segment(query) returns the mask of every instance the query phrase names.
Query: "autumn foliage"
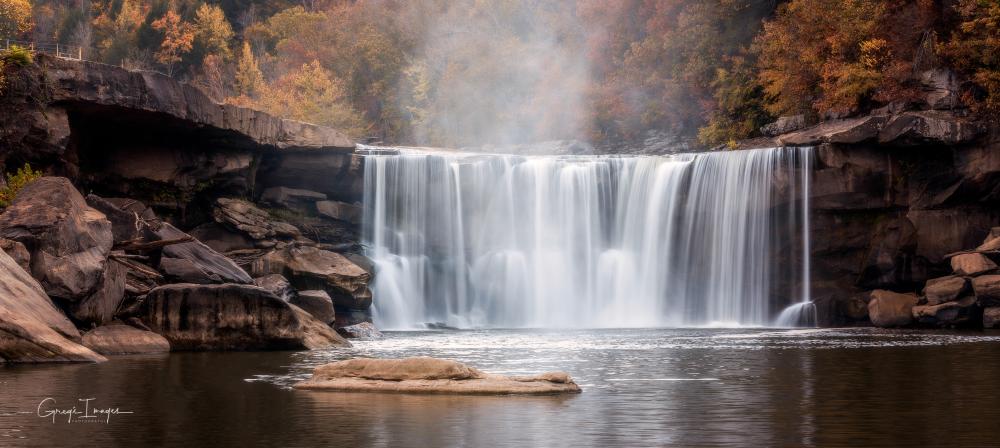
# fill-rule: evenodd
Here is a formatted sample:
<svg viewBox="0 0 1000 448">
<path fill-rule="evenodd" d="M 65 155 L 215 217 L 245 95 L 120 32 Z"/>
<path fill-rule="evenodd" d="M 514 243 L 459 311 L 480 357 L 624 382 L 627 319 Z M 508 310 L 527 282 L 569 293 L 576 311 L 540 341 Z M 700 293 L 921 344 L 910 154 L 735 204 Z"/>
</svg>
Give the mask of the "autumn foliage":
<svg viewBox="0 0 1000 448">
<path fill-rule="evenodd" d="M 34 33 L 35 38 L 84 46 L 85 57 L 129 68 L 161 71 L 197 86 L 217 100 L 259 108 L 285 117 L 343 128 L 358 138 L 373 137 L 384 142 L 457 146 L 479 143 L 507 143 L 562 138 L 585 138 L 595 142 L 641 138 L 650 130 L 668 130 L 713 145 L 756 135 L 761 126 L 783 115 L 803 114 L 813 121 L 860 113 L 895 102 L 915 102 L 920 94 L 919 74 L 930 66 L 954 69 L 965 79 L 964 104 L 981 113 L 1000 109 L 1000 3 L 990 0 L 547 0 L 288 0 L 207 2 L 200 0 L 0 0 L 0 34 Z"/>
</svg>

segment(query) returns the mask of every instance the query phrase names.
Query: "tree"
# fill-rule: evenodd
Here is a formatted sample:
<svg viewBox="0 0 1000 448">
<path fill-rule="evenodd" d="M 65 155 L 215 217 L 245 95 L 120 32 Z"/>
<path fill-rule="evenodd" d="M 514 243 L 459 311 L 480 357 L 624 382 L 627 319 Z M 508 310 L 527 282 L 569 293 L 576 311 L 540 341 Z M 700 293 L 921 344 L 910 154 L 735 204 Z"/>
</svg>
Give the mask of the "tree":
<svg viewBox="0 0 1000 448">
<path fill-rule="evenodd" d="M 211 55 L 217 55 L 226 60 L 230 55 L 229 45 L 234 33 L 221 8 L 217 6 L 206 4 L 202 4 L 195 13 L 194 25 L 196 54 L 205 57 Z"/>
<path fill-rule="evenodd" d="M 194 30 L 190 23 L 184 22 L 176 12 L 170 10 L 162 17 L 152 23 L 153 29 L 163 32 L 163 40 L 158 50 L 154 55 L 157 61 L 166 66 L 168 75 L 172 75 L 173 65 L 182 60 L 182 55 L 190 51 L 193 46 L 194 36 Z"/>
<path fill-rule="evenodd" d="M 256 96 L 263 86 L 264 82 L 263 76 L 257 64 L 249 43 L 244 41 L 237 65 L 234 89 L 237 95 L 250 98 Z"/>
<path fill-rule="evenodd" d="M 101 12 L 93 19 L 93 31 L 99 58 L 106 62 L 113 64 L 122 63 L 137 46 L 137 33 L 143 21 L 144 13 L 142 6 L 135 0 L 123 0 L 116 9 L 112 7 L 114 2 L 110 1 L 94 4 L 95 9 Z"/>
<path fill-rule="evenodd" d="M 350 135 L 357 136 L 363 131 L 361 119 L 347 100 L 343 82 L 335 78 L 317 61 L 313 61 L 275 81 L 272 85 L 265 88 L 257 103 L 261 109 L 278 116 L 336 128 Z"/>
<path fill-rule="evenodd" d="M 32 6 L 29 0 L 0 0 L 0 37 L 5 38 L 16 38 L 30 30 L 32 26 Z"/>
<path fill-rule="evenodd" d="M 975 106 L 989 112 L 1000 112 L 1000 55 L 997 51 L 1000 46 L 1000 3 L 988 1 L 972 0 L 960 0 L 957 9 L 961 18 L 949 41 L 942 46 L 941 53 L 958 69 L 971 77 L 979 92 L 973 91 L 966 94 L 965 99 Z"/>
</svg>

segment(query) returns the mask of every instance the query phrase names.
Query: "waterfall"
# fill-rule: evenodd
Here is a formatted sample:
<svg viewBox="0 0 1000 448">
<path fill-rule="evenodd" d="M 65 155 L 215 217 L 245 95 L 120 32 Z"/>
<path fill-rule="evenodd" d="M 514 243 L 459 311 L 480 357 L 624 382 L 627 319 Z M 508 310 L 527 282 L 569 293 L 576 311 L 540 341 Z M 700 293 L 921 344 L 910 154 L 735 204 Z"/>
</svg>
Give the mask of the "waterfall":
<svg viewBox="0 0 1000 448">
<path fill-rule="evenodd" d="M 705 325 L 764 325 L 774 318 L 773 310 L 808 298 L 807 211 L 802 201 L 808 184 L 809 148 L 770 149 L 661 156 L 528 156 L 418 151 L 366 155 L 364 237 L 367 253 L 378 267 L 373 286 L 376 324 L 384 328 L 414 328 L 430 322 L 459 327 L 639 327 Z"/>
</svg>

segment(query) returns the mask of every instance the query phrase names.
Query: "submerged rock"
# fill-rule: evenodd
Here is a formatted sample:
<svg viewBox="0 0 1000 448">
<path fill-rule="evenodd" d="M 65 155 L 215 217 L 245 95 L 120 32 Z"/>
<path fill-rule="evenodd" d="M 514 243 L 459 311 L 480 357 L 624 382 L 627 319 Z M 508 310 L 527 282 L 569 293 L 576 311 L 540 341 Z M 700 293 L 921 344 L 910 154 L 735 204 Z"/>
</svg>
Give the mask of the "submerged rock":
<svg viewBox="0 0 1000 448">
<path fill-rule="evenodd" d="M 870 300 L 868 304 L 869 316 L 873 325 L 881 327 L 896 327 L 908 325 L 913 321 L 912 310 L 919 300 L 915 295 L 909 294 L 901 294 L 890 291 L 882 290 L 875 290 L 870 293 Z"/>
<path fill-rule="evenodd" d="M 71 322 L 60 311 L 45 294 L 39 283 L 4 252 L 0 249 L 0 363 L 11 362 L 94 362 L 106 360 L 102 356 L 75 342 L 80 339 L 80 334 Z"/>
<path fill-rule="evenodd" d="M 239 284 L 205 285 L 189 284 L 174 284 L 158 287 L 150 292 L 140 306 L 137 316 L 153 331 L 165 337 L 170 342 L 172 350 L 236 350 L 311 349 L 350 344 L 330 327 L 314 318 L 307 312 L 282 300 L 273 294 L 259 287 Z"/>
<path fill-rule="evenodd" d="M 514 394 L 537 395 L 579 393 L 580 387 L 564 372 L 549 372 L 534 376 L 522 377 L 491 375 L 454 361 L 424 357 L 399 359 L 367 359 L 359 358 L 327 364 L 316 368 L 311 379 L 295 384 L 294 388 L 314 390 L 438 394 L 500 395 Z"/>
<path fill-rule="evenodd" d="M 103 355 L 116 355 L 166 353 L 170 351 L 170 343 L 162 336 L 155 333 L 119 323 L 97 327 L 84 334 L 82 339 L 83 345 Z"/>
</svg>

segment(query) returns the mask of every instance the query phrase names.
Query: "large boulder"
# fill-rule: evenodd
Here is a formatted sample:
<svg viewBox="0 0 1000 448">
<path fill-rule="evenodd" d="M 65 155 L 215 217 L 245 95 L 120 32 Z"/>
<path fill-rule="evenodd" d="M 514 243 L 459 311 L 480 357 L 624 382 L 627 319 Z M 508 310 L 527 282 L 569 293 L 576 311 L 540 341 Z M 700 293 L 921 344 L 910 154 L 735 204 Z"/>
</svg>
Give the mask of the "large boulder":
<svg viewBox="0 0 1000 448">
<path fill-rule="evenodd" d="M 49 296 L 70 301 L 76 301 L 88 296 L 100 286 L 113 243 L 112 228 L 111 224 L 102 213 L 90 207 L 68 179 L 56 177 L 43 177 L 30 183 L 23 188 L 13 202 L 0 217 L 0 237 L 17 241 L 25 245 L 31 253 L 31 273 L 38 280 Z"/>
<path fill-rule="evenodd" d="M 312 390 L 442 394 L 493 395 L 516 394 L 542 395 L 581 392 L 579 387 L 565 372 L 550 372 L 528 377 L 512 377 L 488 374 L 455 361 L 421 357 L 400 359 L 372 359 L 358 358 L 326 364 L 316 368 L 311 379 L 295 384 L 295 388 Z"/>
<path fill-rule="evenodd" d="M 243 233 L 238 231 L 232 231 L 219 223 L 213 222 L 210 222 L 200 225 L 188 232 L 191 236 L 205 244 L 214 250 L 221 253 L 225 253 L 238 250 L 246 250 L 255 248 L 255 242 Z"/>
<path fill-rule="evenodd" d="M 902 294 L 884 290 L 875 290 L 870 293 L 870 299 L 868 305 L 869 316 L 873 325 L 881 327 L 896 327 L 905 326 L 913 322 L 912 311 L 913 307 L 917 305 L 919 299 L 915 295 L 909 294 Z"/>
<path fill-rule="evenodd" d="M 349 344 L 331 328 L 301 309 L 282 300 L 264 289 L 254 286 L 234 284 L 211 285 L 173 284 L 159 287 L 151 291 L 139 307 L 137 315 L 152 331 L 162 335 L 170 342 L 172 350 L 241 350 L 310 349 Z"/>
<path fill-rule="evenodd" d="M 100 362 L 106 358 L 75 342 L 80 339 L 80 334 L 71 322 L 60 311 L 45 294 L 40 284 L 4 252 L 0 249 L 0 363 L 31 362 Z"/>
<path fill-rule="evenodd" d="M 997 265 L 992 261 L 983 255 L 978 253 L 970 253 L 953 256 L 951 260 L 951 266 L 955 274 L 963 276 L 974 276 L 991 272 L 997 269 Z"/>
<path fill-rule="evenodd" d="M 119 355 L 165 353 L 170 351 L 170 344 L 164 337 L 155 333 L 119 323 L 114 323 L 96 328 L 84 334 L 82 339 L 83 345 L 103 355 Z"/>
<path fill-rule="evenodd" d="M 101 325 L 111 321 L 122 302 L 125 296 L 126 277 L 128 270 L 124 265 L 112 260 L 106 264 L 106 268 L 102 275 L 102 279 L 98 288 L 85 298 L 67 305 L 67 310 L 74 319 L 83 323 Z"/>
<path fill-rule="evenodd" d="M 204 284 L 227 283 L 234 283 L 247 284 L 252 283 L 253 279 L 231 259 L 213 250 L 205 244 L 195 240 L 193 241 L 169 245 L 163 248 L 160 264 L 160 268 L 168 278 L 183 282 Z M 155 231 L 155 235 L 161 240 L 174 240 L 190 236 L 165 222 L 159 230 Z"/>
<path fill-rule="evenodd" d="M 973 290 L 980 306 L 984 307 L 989 307 L 1000 306 L 1000 275 L 983 275 L 972 279 L 972 284 Z"/>
<path fill-rule="evenodd" d="M 332 300 L 326 291 L 322 290 L 306 290 L 299 291 L 297 295 L 288 302 L 299 307 L 308 312 L 319 321 L 329 325 L 335 323 L 335 312 Z"/>
<path fill-rule="evenodd" d="M 763 126 L 760 129 L 761 134 L 772 137 L 793 132 L 801 129 L 805 127 L 807 122 L 805 115 L 799 114 L 799 115 L 779 117 L 776 121 Z"/>
<path fill-rule="evenodd" d="M 912 316 L 919 324 L 949 327 L 971 325 L 978 325 L 981 319 L 980 314 L 980 310 L 976 305 L 976 298 L 972 296 L 968 296 L 959 300 L 933 305 L 920 305 L 912 307 Z"/>
<path fill-rule="evenodd" d="M 262 240 L 275 238 L 294 239 L 301 236 L 301 232 L 292 225 L 273 219 L 267 212 L 244 200 L 225 198 L 218 198 L 213 212 L 213 216 L 216 222 L 244 233 L 254 240 Z"/>
<path fill-rule="evenodd" d="M 928 305 L 936 305 L 956 300 L 963 295 L 969 290 L 969 282 L 967 278 L 956 276 L 947 276 L 928 280 L 925 287 L 924 292 Z"/>
<path fill-rule="evenodd" d="M 308 246 L 291 246 L 272 251 L 253 262 L 252 270 L 254 275 L 281 274 L 288 278 L 298 290 L 322 289 L 327 291 L 337 306 L 357 310 L 366 310 L 371 306 L 372 296 L 368 286 L 371 277 L 369 273 L 340 254 Z"/>
</svg>

